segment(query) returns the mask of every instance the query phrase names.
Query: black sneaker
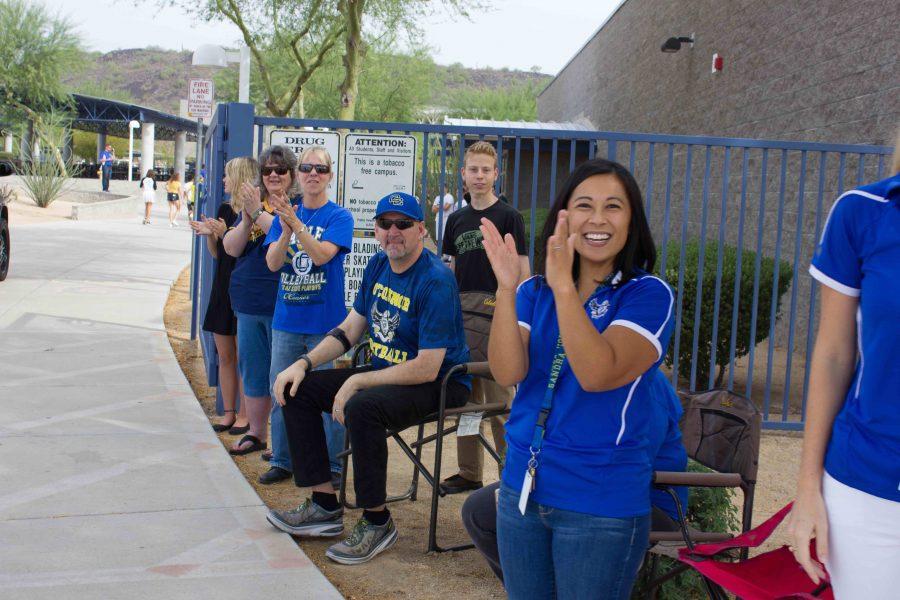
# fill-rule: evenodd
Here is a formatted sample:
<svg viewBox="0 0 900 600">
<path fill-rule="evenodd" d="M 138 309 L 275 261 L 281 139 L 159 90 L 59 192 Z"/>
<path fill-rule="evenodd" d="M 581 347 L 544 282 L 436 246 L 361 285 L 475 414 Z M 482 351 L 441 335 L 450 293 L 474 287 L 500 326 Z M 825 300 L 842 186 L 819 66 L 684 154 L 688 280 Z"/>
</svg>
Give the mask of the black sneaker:
<svg viewBox="0 0 900 600">
<path fill-rule="evenodd" d="M 258 480 L 260 484 L 269 485 L 292 478 L 292 473 L 289 471 L 280 467 L 272 466 L 269 470 L 259 476 Z"/>
<path fill-rule="evenodd" d="M 465 478 L 458 474 L 456 474 L 444 480 L 440 485 L 441 491 L 448 495 L 460 493 L 479 489 L 483 487 L 482 481 L 472 481 Z"/>
<path fill-rule="evenodd" d="M 312 537 L 332 537 L 342 534 L 344 530 L 343 519 L 343 506 L 333 511 L 327 511 L 308 498 L 295 509 L 284 511 L 270 510 L 267 515 L 267 519 L 273 526 L 289 534 Z"/>
<path fill-rule="evenodd" d="M 349 536 L 343 541 L 330 547 L 326 552 L 327 557 L 339 563 L 349 565 L 359 564 L 369 561 L 378 554 L 394 545 L 399 537 L 391 517 L 383 526 L 374 525 L 362 517 L 357 523 Z"/>
</svg>

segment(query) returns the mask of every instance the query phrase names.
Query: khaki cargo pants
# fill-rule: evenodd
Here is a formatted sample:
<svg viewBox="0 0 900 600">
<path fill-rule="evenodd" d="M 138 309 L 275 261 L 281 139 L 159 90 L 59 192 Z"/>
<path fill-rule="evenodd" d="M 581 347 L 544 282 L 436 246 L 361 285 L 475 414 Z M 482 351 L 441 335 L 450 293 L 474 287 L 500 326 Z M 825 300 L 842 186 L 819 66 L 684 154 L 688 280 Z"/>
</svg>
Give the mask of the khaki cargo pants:
<svg viewBox="0 0 900 600">
<path fill-rule="evenodd" d="M 459 470 L 460 475 L 470 481 L 482 481 L 483 464 L 485 451 L 475 435 L 471 436 L 457 437 L 457 450 Z M 471 403 L 483 404 L 503 402 L 509 407 L 515 394 L 515 388 L 501 386 L 493 381 L 478 377 L 473 377 Z M 507 415 L 489 418 L 495 450 L 503 458 L 506 448 L 505 437 L 505 426 Z M 481 427 L 485 424 L 482 420 Z"/>
</svg>

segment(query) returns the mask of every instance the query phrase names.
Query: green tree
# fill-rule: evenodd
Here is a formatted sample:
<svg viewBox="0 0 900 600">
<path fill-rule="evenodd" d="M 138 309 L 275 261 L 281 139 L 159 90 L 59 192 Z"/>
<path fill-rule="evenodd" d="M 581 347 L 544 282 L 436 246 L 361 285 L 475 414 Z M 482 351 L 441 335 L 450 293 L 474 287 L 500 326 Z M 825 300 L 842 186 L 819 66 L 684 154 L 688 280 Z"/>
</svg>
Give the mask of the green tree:
<svg viewBox="0 0 900 600">
<path fill-rule="evenodd" d="M 528 81 L 506 87 L 490 89 L 465 87 L 449 92 L 447 98 L 447 114 L 452 117 L 497 120 L 511 120 L 534 121 L 537 117 L 537 96 L 546 84 L 533 81 Z"/>
<path fill-rule="evenodd" d="M 172 4 L 177 4 L 189 12 L 209 21 L 230 21 L 241 31 L 242 41 L 250 50 L 254 64 L 255 76 L 252 80 L 260 82 L 264 108 L 273 116 L 287 116 L 301 99 L 304 85 L 321 65 L 344 31 L 344 23 L 333 2 L 322 0 L 207 0 L 198 4 L 187 0 L 173 0 Z"/>
<path fill-rule="evenodd" d="M 70 22 L 63 17 L 52 14 L 42 4 L 20 0 L 0 0 L 0 65 L 0 108 L 7 119 L 20 121 L 28 119 L 35 123 L 34 131 L 44 145 L 50 149 L 59 167 L 66 173 L 65 164 L 58 148 L 47 135 L 57 124 L 45 122 L 48 112 L 69 103 L 69 97 L 61 82 L 62 75 L 77 68 L 82 51 L 80 42 Z"/>
</svg>

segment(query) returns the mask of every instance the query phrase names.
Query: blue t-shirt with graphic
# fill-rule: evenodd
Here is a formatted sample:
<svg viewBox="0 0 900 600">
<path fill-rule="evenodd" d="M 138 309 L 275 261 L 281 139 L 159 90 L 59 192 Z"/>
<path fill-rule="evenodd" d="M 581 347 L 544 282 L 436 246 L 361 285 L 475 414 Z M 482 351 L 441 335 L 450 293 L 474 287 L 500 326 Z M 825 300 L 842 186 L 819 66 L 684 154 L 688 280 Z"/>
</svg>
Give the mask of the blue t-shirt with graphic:
<svg viewBox="0 0 900 600">
<path fill-rule="evenodd" d="M 266 261 L 266 247 L 265 243 L 266 233 L 255 223 L 251 228 L 247 243 L 241 256 L 237 258 L 229 284 L 229 292 L 232 308 L 235 312 L 253 315 L 271 316 L 274 311 L 278 279 L 278 274 L 269 270 Z M 230 230 L 236 228 L 242 221 L 245 214 L 241 211 Z M 269 214 L 274 213 L 265 201 L 262 206 Z"/>
<path fill-rule="evenodd" d="M 336 255 L 325 264 L 316 266 L 292 232 L 284 263 L 279 273 L 279 283 L 273 319 L 273 329 L 292 333 L 311 334 L 322 334 L 332 329 L 343 321 L 347 313 L 344 303 L 344 277 L 343 258 L 352 249 L 353 217 L 349 211 L 330 201 L 317 209 L 308 210 L 299 203 L 294 205 L 295 212 L 316 240 L 334 243 L 339 249 Z M 276 216 L 265 240 L 266 245 L 277 242 L 283 230 L 280 218 Z"/>
<path fill-rule="evenodd" d="M 601 392 L 589 392 L 582 389 L 568 363 L 564 362 L 554 393 L 531 499 L 543 505 L 599 516 L 621 518 L 645 515 L 650 512 L 649 491 L 652 470 L 649 443 L 653 373 L 662 361 L 673 329 L 673 293 L 667 284 L 655 276 L 640 271 L 635 277 L 622 284 L 618 274 L 610 286 L 599 286 L 584 304 L 585 313 L 599 333 L 613 326 L 627 327 L 649 341 L 657 351 L 657 360 L 646 372 L 633 381 L 615 389 Z M 559 335 L 559 329 L 552 290 L 541 275 L 522 282 L 517 292 L 516 307 L 519 324 L 530 331 L 528 354 L 529 370 L 518 388 L 506 428 L 507 455 L 502 477 L 504 483 L 516 491 L 520 490 L 529 458 L 535 426 L 546 390 Z"/>
<path fill-rule="evenodd" d="M 856 316 L 858 357 L 854 375 L 839 413 L 835 418 L 825 458 L 825 470 L 837 480 L 851 487 L 884 499 L 900 502 L 900 216 L 900 215 L 900 174 L 845 193 L 838 198 L 828 216 L 820 244 L 810 265 L 810 274 L 821 283 L 844 295 L 860 298 Z"/>
<path fill-rule="evenodd" d="M 353 310 L 366 317 L 370 333 L 371 364 L 377 368 L 382 368 L 414 359 L 420 350 L 445 348 L 446 352 L 438 376 L 439 381 L 451 367 L 469 361 L 469 353 L 465 340 L 458 290 L 453 273 L 429 250 L 424 249 L 418 260 L 403 273 L 394 273 L 384 252 L 380 251 L 371 258 L 364 271 L 360 288 L 353 305 Z M 455 379 L 467 386 L 471 386 L 470 375 L 456 375 Z"/>
</svg>

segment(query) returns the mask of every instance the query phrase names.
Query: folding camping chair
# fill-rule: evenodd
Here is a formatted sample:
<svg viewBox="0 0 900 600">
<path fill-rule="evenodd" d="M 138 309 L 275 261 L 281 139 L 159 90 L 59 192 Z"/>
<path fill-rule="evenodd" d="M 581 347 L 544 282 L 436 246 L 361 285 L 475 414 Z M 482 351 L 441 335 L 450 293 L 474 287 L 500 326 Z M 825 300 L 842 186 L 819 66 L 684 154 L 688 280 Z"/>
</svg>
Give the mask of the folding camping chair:
<svg viewBox="0 0 900 600">
<path fill-rule="evenodd" d="M 744 600 L 814 599 L 833 600 L 833 591 L 828 581 L 817 584 L 811 580 L 786 546 L 737 562 L 714 560 L 720 553 L 739 548 L 744 555 L 750 548 L 759 547 L 790 512 L 792 504 L 788 504 L 761 525 L 730 540 L 722 542 L 696 545 L 679 549 L 678 559 L 696 570 L 705 578 L 733 593 Z M 810 555 L 817 560 L 814 541 L 810 541 Z"/>
<path fill-rule="evenodd" d="M 469 549 L 475 547 L 471 543 L 442 547 L 437 542 L 437 524 L 440 498 L 446 495 L 440 488 L 443 441 L 446 436 L 457 431 L 459 424 L 446 426 L 446 420 L 466 414 L 480 414 L 481 420 L 510 413 L 506 403 L 477 404 L 470 402 L 460 408 L 446 408 L 447 386 L 451 378 L 458 374 L 466 374 L 492 380 L 487 361 L 487 344 L 494 303 L 494 295 L 477 292 L 465 292 L 460 295 L 464 328 L 471 362 L 452 367 L 443 377 L 438 410 L 413 426 L 418 428 L 416 440 L 410 444 L 401 437 L 402 430 L 387 430 L 386 435 L 395 441 L 414 466 L 411 484 L 405 493 L 387 497 L 387 503 L 406 499 L 417 500 L 418 476 L 423 477 L 432 489 L 427 551 L 443 552 Z M 358 508 L 347 499 L 346 487 L 349 457 L 353 450 L 349 446 L 349 436 L 345 436 L 345 450 L 338 455 L 344 460 L 338 501 L 348 508 Z M 423 462 L 421 454 L 423 445 L 435 442 L 435 456 L 433 470 L 429 470 Z M 502 458 L 480 430 L 475 436 L 500 467 Z M 355 349 L 353 365 L 363 364 L 367 347 L 363 343 Z M 436 423 L 436 433 L 424 436 L 425 424 Z"/>
<path fill-rule="evenodd" d="M 714 471 L 710 473 L 682 472 L 654 472 L 653 485 L 667 491 L 674 498 L 679 516 L 679 531 L 650 531 L 649 567 L 646 574 L 645 584 L 649 597 L 655 597 L 655 591 L 661 584 L 689 568 L 683 564 L 658 577 L 659 555 L 677 559 L 679 550 L 685 546 L 689 552 L 698 543 L 719 542 L 733 538 L 732 533 L 699 531 L 690 527 L 686 519 L 686 507 L 682 506 L 672 486 L 740 488 L 743 494 L 741 532 L 747 532 L 751 527 L 754 492 L 758 468 L 761 425 L 761 413 L 748 398 L 725 390 L 712 390 L 694 394 L 678 393 L 686 405 L 681 424 L 682 438 L 689 457 Z M 710 597 L 714 599 L 724 597 L 717 585 L 704 579 Z M 747 548 L 741 549 L 741 558 L 747 559 Z"/>
</svg>

